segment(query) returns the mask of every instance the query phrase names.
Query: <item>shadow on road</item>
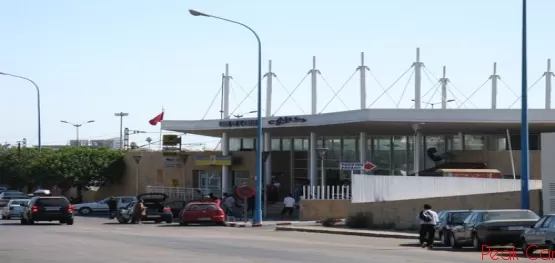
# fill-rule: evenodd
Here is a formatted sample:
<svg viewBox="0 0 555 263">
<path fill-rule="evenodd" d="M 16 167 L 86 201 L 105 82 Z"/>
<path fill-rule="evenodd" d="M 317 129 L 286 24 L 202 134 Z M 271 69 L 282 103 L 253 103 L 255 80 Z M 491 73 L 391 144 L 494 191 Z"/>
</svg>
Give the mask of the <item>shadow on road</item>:
<svg viewBox="0 0 555 263">
<path fill-rule="evenodd" d="M 429 249 L 427 250 L 435 251 L 439 251 L 458 252 L 477 252 L 477 251 L 471 248 L 466 248 L 454 249 L 450 247 L 445 246 L 435 243 L 433 249 Z M 408 247 L 421 248 L 421 247 L 421 245 L 417 243 L 402 243 L 404 244 L 399 244 L 399 246 L 404 247 Z M 423 249 L 428 249 L 426 248 L 422 248 Z"/>
<path fill-rule="evenodd" d="M 55 223 L 47 222 L 49 223 L 38 222 L 31 225 L 23 225 L 19 222 L 8 222 L 6 223 L 1 223 L 0 226 L 39 226 L 60 225 L 64 225 L 59 223 Z"/>
<path fill-rule="evenodd" d="M 219 225 L 201 224 L 190 224 L 186 226 L 182 226 L 178 224 L 166 224 L 162 225 L 158 225 L 158 227 L 180 227 L 184 228 L 197 227 L 224 227 Z"/>
</svg>

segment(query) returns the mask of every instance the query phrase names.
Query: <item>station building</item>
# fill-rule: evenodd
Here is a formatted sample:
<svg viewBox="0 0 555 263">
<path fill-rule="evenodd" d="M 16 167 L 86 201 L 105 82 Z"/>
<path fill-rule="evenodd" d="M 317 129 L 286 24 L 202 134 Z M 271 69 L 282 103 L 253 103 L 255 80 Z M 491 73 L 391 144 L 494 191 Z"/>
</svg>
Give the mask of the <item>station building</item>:
<svg viewBox="0 0 555 263">
<path fill-rule="evenodd" d="M 288 116 L 271 116 L 272 71 L 266 74 L 266 88 L 265 114 L 261 123 L 264 133 L 263 150 L 268 153 L 264 166 L 264 179 L 267 184 L 273 181 L 279 181 L 283 193 L 292 192 L 297 185 L 344 184 L 350 180 L 350 171 L 341 171 L 340 162 L 371 162 L 378 167 L 367 174 L 399 176 L 424 176 L 435 171 L 437 167 L 458 168 L 478 168 L 497 169 L 506 177 L 520 177 L 520 109 L 497 109 L 497 81 L 492 81 L 492 109 L 447 109 L 447 77 L 442 78 L 442 102 L 439 108 L 423 108 L 421 92 L 421 73 L 423 65 L 417 49 L 417 59 L 413 64 L 415 80 L 414 109 L 381 109 L 367 108 L 366 95 L 366 68 L 363 58 L 360 67 L 360 109 L 340 112 L 317 113 L 317 86 L 315 81 L 316 67 L 312 68 L 312 114 Z M 163 120 L 162 125 L 163 130 L 221 138 L 221 153 L 197 153 L 186 162 L 195 183 L 191 187 L 213 189 L 217 191 L 226 191 L 234 186 L 253 183 L 255 172 L 255 153 L 257 120 L 253 118 L 231 119 L 229 108 L 229 74 L 227 66 L 224 78 L 222 119 L 202 120 Z M 546 81 L 546 94 L 545 109 L 529 109 L 530 151 L 530 165 L 531 179 L 540 179 L 540 133 L 555 132 L 555 111 L 551 109 L 551 81 Z M 321 149 L 327 149 L 321 157 L 317 152 Z M 549 72 L 545 77 L 550 79 L 553 74 Z"/>
</svg>

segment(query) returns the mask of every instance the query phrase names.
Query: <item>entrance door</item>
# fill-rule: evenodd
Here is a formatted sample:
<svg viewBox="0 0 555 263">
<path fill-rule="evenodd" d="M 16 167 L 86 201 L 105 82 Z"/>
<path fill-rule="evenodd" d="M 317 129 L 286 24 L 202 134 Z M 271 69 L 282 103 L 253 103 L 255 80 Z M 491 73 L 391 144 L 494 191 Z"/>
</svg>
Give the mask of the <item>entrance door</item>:
<svg viewBox="0 0 555 263">
<path fill-rule="evenodd" d="M 199 187 L 204 192 L 202 193 L 206 195 L 209 193 L 213 193 L 218 196 L 220 196 L 222 191 L 221 190 L 221 185 L 222 180 L 221 176 L 221 172 L 205 171 L 199 171 Z"/>
</svg>

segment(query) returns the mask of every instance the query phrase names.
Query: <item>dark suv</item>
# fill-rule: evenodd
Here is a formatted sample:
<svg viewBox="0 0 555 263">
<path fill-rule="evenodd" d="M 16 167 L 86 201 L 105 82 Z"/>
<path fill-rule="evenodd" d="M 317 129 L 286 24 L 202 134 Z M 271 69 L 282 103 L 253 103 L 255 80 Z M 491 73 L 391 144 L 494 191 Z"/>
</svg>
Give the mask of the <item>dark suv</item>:
<svg viewBox="0 0 555 263">
<path fill-rule="evenodd" d="M 68 199 L 62 196 L 50 197 L 43 196 L 39 197 L 34 197 L 26 204 L 20 205 L 24 207 L 21 216 L 21 225 L 33 224 L 39 221 L 58 221 L 62 224 L 73 225 L 74 221 L 73 214 L 73 208 Z"/>
</svg>

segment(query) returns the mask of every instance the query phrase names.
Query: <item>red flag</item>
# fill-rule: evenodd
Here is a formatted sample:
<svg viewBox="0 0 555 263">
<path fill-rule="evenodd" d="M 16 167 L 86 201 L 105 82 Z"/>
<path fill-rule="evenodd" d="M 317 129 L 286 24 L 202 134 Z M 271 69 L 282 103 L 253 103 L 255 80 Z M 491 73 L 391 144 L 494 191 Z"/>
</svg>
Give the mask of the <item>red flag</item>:
<svg viewBox="0 0 555 263">
<path fill-rule="evenodd" d="M 159 114 L 153 118 L 154 119 L 149 120 L 149 124 L 153 126 L 155 126 L 159 123 L 164 119 L 164 112 L 163 112 Z"/>
</svg>

